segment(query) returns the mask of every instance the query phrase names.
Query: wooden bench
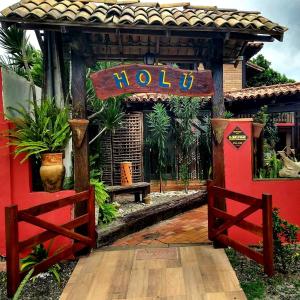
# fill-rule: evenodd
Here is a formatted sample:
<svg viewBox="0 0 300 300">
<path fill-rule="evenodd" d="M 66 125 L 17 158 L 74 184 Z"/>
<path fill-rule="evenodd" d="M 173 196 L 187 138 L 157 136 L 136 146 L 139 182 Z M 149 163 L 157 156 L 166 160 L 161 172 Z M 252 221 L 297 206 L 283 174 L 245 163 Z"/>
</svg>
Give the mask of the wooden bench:
<svg viewBox="0 0 300 300">
<path fill-rule="evenodd" d="M 127 186 L 108 186 L 107 188 L 107 192 L 109 193 L 112 203 L 115 199 L 115 196 L 121 194 L 134 194 L 135 196 L 135 200 L 136 202 L 140 202 L 140 194 L 142 194 L 142 200 L 144 203 L 144 199 L 150 192 L 150 183 L 144 182 L 138 182 L 140 183 L 135 183 L 131 185 Z"/>
</svg>

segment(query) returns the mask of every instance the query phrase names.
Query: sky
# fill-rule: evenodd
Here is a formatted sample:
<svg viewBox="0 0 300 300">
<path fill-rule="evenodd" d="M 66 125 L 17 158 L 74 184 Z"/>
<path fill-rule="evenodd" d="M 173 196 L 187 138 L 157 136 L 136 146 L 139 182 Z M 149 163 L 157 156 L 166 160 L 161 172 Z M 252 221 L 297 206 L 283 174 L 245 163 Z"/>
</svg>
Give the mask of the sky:
<svg viewBox="0 0 300 300">
<path fill-rule="evenodd" d="M 289 28 L 289 30 L 285 33 L 283 42 L 276 41 L 271 43 L 266 43 L 261 53 L 271 62 L 274 69 L 284 74 L 288 77 L 297 81 L 300 81 L 300 13 L 300 0 L 190 0 L 190 3 L 196 5 L 215 5 L 221 8 L 234 8 L 242 10 L 251 10 L 260 11 L 264 17 L 266 17 L 273 21 Z M 17 0 L 0 0 L 0 10 L 19 1 Z M 161 3 L 168 3 L 180 2 L 180 0 L 160 0 Z M 37 47 L 37 42 L 32 33 L 31 38 L 32 43 Z M 0 49 L 0 54 L 4 52 Z"/>
</svg>

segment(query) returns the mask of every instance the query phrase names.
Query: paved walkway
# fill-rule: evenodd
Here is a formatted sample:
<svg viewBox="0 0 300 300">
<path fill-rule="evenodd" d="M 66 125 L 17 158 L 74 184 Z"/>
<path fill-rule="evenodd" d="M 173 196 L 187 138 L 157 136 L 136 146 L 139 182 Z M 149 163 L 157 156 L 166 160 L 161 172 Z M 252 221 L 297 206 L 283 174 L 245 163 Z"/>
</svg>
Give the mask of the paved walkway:
<svg viewBox="0 0 300 300">
<path fill-rule="evenodd" d="M 170 247 L 152 248 L 103 251 L 95 251 L 89 257 L 81 258 L 61 296 L 60 300 L 153 300 L 157 299 L 170 300 L 246 300 L 235 273 L 231 266 L 223 249 L 215 249 L 211 246 L 192 246 Z"/>
<path fill-rule="evenodd" d="M 204 243 L 208 243 L 207 220 L 207 205 L 190 211 L 154 225 L 138 232 L 127 236 L 115 242 L 112 246 L 143 246 L 145 245 L 158 246 L 166 244 L 181 244 Z"/>
</svg>

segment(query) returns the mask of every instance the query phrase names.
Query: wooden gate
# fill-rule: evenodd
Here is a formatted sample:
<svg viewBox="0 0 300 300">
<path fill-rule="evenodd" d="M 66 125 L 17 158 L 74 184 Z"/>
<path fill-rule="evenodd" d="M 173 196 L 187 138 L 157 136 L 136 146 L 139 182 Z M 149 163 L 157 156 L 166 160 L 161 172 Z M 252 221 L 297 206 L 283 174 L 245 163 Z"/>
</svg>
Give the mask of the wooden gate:
<svg viewBox="0 0 300 300">
<path fill-rule="evenodd" d="M 95 200 L 94 189 L 90 187 L 90 190 L 78 193 L 72 196 L 28 208 L 24 210 L 18 210 L 18 206 L 14 205 L 5 208 L 6 240 L 7 266 L 7 291 L 8 297 L 12 297 L 17 289 L 21 281 L 30 270 L 20 271 L 20 255 L 24 250 L 31 249 L 36 246 L 54 238 L 60 235 L 72 239 L 75 243 L 63 249 L 34 266 L 34 271 L 33 275 L 37 274 L 46 270 L 51 266 L 60 261 L 74 255 L 79 251 L 87 247 L 91 248 L 95 247 Z M 83 201 L 87 202 L 88 209 L 87 213 L 64 224 L 60 225 L 56 225 L 43 220 L 37 216 L 62 208 L 69 205 L 73 205 Z M 44 231 L 25 240 L 19 241 L 18 222 L 25 222 L 44 229 Z M 83 225 L 88 224 L 88 236 L 74 232 L 73 229 Z"/>
<path fill-rule="evenodd" d="M 216 186 L 215 187 L 211 181 L 208 184 L 208 236 L 210 240 L 218 242 L 225 246 L 229 246 L 241 253 L 254 260 L 258 263 L 264 266 L 264 272 L 270 276 L 274 274 L 273 250 L 272 219 L 272 196 L 267 194 L 263 194 L 261 199 L 224 189 Z M 263 240 L 263 252 L 261 253 L 229 237 L 226 232 L 231 226 L 237 226 L 254 234 L 260 236 Z M 246 209 L 234 216 L 225 211 L 219 209 L 215 207 L 215 199 L 217 198 L 230 199 L 250 206 Z M 256 225 L 244 219 L 258 210 L 262 210 L 262 226 Z"/>
</svg>

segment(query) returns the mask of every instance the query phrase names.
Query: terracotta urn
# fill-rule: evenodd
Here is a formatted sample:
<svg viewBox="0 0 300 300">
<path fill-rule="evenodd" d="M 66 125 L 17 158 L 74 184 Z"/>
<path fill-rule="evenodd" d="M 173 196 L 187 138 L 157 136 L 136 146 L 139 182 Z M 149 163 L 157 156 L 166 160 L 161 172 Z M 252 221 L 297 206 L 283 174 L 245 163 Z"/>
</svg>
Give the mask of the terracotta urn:
<svg viewBox="0 0 300 300">
<path fill-rule="evenodd" d="M 217 118 L 213 118 L 211 121 L 214 137 L 216 142 L 219 144 L 222 142 L 225 129 L 226 129 L 228 124 L 228 120 L 227 119 Z"/>
<path fill-rule="evenodd" d="M 51 192 L 51 193 L 59 191 L 62 189 L 63 182 L 65 174 L 65 168 L 63 164 L 63 153 L 44 153 L 46 154 L 42 154 L 42 162 L 40 170 L 40 174 L 43 185 L 46 192 Z"/>
<path fill-rule="evenodd" d="M 265 125 L 261 123 L 253 123 L 253 137 L 255 138 L 259 138 L 263 129 Z"/>
</svg>

